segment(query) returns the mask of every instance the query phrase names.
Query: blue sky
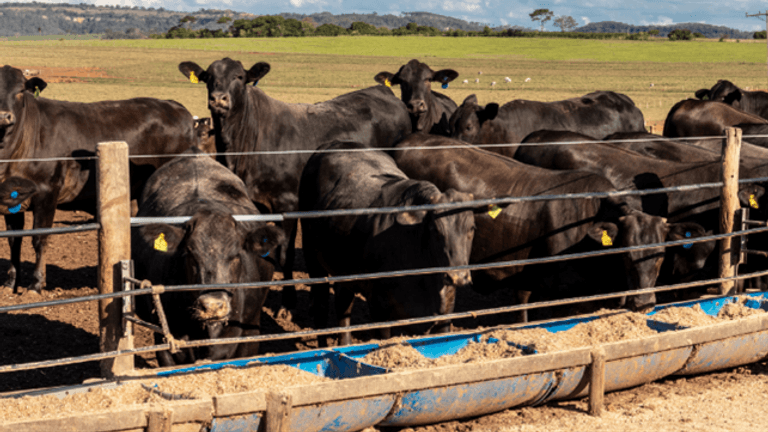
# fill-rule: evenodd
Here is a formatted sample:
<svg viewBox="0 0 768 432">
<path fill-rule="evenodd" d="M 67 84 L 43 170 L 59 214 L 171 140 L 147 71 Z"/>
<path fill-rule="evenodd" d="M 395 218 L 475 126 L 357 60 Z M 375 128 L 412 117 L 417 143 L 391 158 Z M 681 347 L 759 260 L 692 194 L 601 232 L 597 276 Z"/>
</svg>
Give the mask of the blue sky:
<svg viewBox="0 0 768 432">
<path fill-rule="evenodd" d="M 572 16 L 581 26 L 590 22 L 616 21 L 637 25 L 666 24 L 696 22 L 725 26 L 746 31 L 765 30 L 765 22 L 757 18 L 746 18 L 745 13 L 751 14 L 768 10 L 768 1 L 746 0 L 715 1 L 711 0 L 695 1 L 690 0 L 670 1 L 636 0 L 629 2 L 618 2 L 614 0 L 555 0 L 551 1 L 505 0 L 424 0 L 420 1 L 392 0 L 387 2 L 364 0 L 172 0 L 168 1 L 148 0 L 95 0 L 81 1 L 37 0 L 38 2 L 59 3 L 89 3 L 97 5 L 108 5 L 162 7 L 170 10 L 193 11 L 203 8 L 210 9 L 229 9 L 257 14 L 274 14 L 285 12 L 309 14 L 326 11 L 336 14 L 347 13 L 373 13 L 398 15 L 402 12 L 425 11 L 467 20 L 498 25 L 517 25 L 529 27 L 539 27 L 530 20 L 529 13 L 538 8 L 549 8 L 556 16 L 565 15 Z M 557 30 L 550 21 L 545 28 L 551 31 Z"/>
</svg>

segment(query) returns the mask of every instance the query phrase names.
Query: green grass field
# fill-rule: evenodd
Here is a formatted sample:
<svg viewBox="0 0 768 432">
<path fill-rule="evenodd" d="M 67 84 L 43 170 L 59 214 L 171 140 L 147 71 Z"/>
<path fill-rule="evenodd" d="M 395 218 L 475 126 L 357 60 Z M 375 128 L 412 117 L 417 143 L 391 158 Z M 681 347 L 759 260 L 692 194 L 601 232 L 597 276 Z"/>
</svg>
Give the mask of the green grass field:
<svg viewBox="0 0 768 432">
<path fill-rule="evenodd" d="M 461 74 L 444 93 L 459 103 L 470 94 L 477 94 L 481 103 L 526 99 L 548 101 L 577 96 L 596 90 L 611 90 L 627 94 L 636 102 L 650 122 L 662 121 L 673 104 L 692 95 L 695 90 L 713 85 L 717 79 L 728 79 L 743 87 L 768 88 L 766 73 L 766 48 L 764 44 L 703 41 L 684 42 L 654 41 L 612 41 L 512 38 L 343 37 L 320 38 L 295 38 L 170 40 L 82 40 L 0 41 L 0 55 L 5 63 L 21 68 L 61 67 L 98 68 L 104 76 L 73 83 L 53 83 L 43 94 L 49 98 L 79 101 L 90 101 L 146 96 L 175 99 L 187 106 L 194 115 L 207 116 L 204 85 L 187 83 L 177 69 L 178 62 L 192 60 L 205 67 L 212 61 L 228 56 L 240 60 L 248 67 L 260 60 L 271 64 L 271 72 L 258 84 L 272 97 L 289 102 L 316 103 L 356 89 L 374 85 L 373 76 L 384 69 L 393 72 L 410 58 L 419 58 L 434 69 L 453 68 Z M 503 84 L 504 77 L 510 77 L 513 83 Z"/>
</svg>

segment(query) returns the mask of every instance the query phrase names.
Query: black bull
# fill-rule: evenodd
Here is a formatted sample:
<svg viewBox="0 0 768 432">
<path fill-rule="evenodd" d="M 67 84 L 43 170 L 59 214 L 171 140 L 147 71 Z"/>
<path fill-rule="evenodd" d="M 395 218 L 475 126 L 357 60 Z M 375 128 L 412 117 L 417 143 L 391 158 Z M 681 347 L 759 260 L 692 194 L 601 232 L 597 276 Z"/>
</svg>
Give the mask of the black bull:
<svg viewBox="0 0 768 432">
<path fill-rule="evenodd" d="M 90 103 L 77 103 L 45 99 L 36 96 L 47 84 L 40 78 L 26 79 L 20 70 L 5 65 L 0 71 L 0 159 L 56 158 L 94 156 L 98 142 L 123 141 L 128 143 L 130 154 L 165 155 L 180 153 L 197 143 L 191 114 L 179 103 L 148 98 Z M 94 213 L 96 200 L 95 175 L 95 162 L 90 160 L 61 160 L 57 161 L 24 161 L 3 163 L 0 178 L 0 205 L 9 208 L 4 211 L 7 229 L 18 230 L 24 227 L 24 210 L 31 209 L 34 215 L 34 228 L 52 227 L 56 208 L 79 209 Z M 132 161 L 130 170 L 132 195 L 138 196 L 145 181 L 155 169 L 169 160 L 166 156 Z M 33 237 L 36 259 L 33 283 L 29 286 L 38 292 L 44 287 L 46 278 L 45 255 L 47 235 Z M 19 280 L 21 238 L 10 238 L 11 258 L 8 283 L 16 293 Z"/>
</svg>

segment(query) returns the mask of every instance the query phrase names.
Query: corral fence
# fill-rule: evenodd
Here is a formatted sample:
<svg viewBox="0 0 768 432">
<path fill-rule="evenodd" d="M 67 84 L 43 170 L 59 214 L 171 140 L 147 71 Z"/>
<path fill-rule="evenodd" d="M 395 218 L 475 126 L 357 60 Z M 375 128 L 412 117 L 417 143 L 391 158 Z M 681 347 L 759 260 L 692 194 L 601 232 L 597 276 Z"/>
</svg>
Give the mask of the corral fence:
<svg viewBox="0 0 768 432">
<path fill-rule="evenodd" d="M 481 316 L 615 298 L 631 295 L 679 290 L 698 286 L 718 285 L 721 296 L 734 293 L 734 281 L 768 275 L 768 270 L 737 276 L 737 267 L 751 251 L 746 248 L 746 235 L 768 231 L 767 222 L 749 220 L 747 212 L 739 206 L 738 189 L 740 183 L 767 182 L 768 178 L 739 180 L 739 161 L 741 142 L 741 129 L 727 128 L 723 144 L 721 177 L 719 182 L 656 189 L 525 197 L 512 197 L 433 205 L 315 212 L 296 212 L 277 215 L 237 216 L 237 220 L 270 221 L 339 215 L 383 213 L 484 206 L 545 200 L 676 193 L 703 188 L 721 188 L 720 234 L 669 242 L 542 258 L 460 266 L 293 280 L 287 274 L 285 280 L 234 284 L 161 286 L 133 277 L 130 249 L 131 226 L 157 222 L 182 223 L 188 218 L 130 218 L 129 154 L 126 142 L 100 143 L 97 149 L 97 223 L 68 228 L 42 229 L 0 233 L 1 237 L 47 234 L 98 229 L 98 274 L 99 295 L 11 306 L 0 307 L 0 313 L 97 300 L 99 304 L 100 336 L 100 353 L 47 361 L 0 366 L 0 374 L 5 373 L 100 360 L 102 375 L 107 378 L 135 375 L 133 356 L 137 354 L 214 345 L 265 341 L 327 335 L 350 331 L 366 330 Z M 176 341 L 168 330 L 159 296 L 163 292 L 232 288 L 251 289 L 266 289 L 275 286 L 337 282 L 446 272 L 450 270 L 475 270 L 546 263 L 654 248 L 684 245 L 715 240 L 719 242 L 719 278 L 638 290 L 502 307 L 436 316 L 272 335 L 206 340 Z M 604 383 L 605 353 L 601 348 L 583 358 L 579 356 L 579 364 L 588 364 L 592 372 L 590 390 L 590 413 L 601 413 Z M 160 326 L 139 320 L 132 311 L 132 301 L 125 301 L 137 295 L 152 295 L 160 318 Z M 135 348 L 133 342 L 133 325 L 142 325 L 164 335 L 167 343 L 148 347 Z"/>
</svg>

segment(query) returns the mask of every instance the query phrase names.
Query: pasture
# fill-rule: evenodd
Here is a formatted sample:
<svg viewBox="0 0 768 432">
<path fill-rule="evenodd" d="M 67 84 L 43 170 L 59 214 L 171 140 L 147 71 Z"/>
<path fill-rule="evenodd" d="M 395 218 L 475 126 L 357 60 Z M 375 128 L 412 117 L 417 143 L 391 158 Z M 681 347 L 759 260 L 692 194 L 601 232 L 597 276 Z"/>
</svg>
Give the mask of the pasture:
<svg viewBox="0 0 768 432">
<path fill-rule="evenodd" d="M 634 100 L 649 122 L 662 122 L 673 104 L 692 95 L 699 88 L 709 88 L 719 78 L 729 79 L 741 87 L 766 88 L 765 49 L 762 44 L 746 43 L 643 41 L 609 41 L 496 38 L 357 37 L 312 38 L 84 41 L 80 40 L 18 41 L 0 43 L 0 56 L 4 63 L 21 68 L 88 68 L 97 72 L 85 78 L 49 86 L 44 97 L 84 102 L 145 96 L 178 100 L 196 116 L 207 116 L 204 86 L 186 82 L 176 68 L 181 61 L 192 60 L 205 67 L 212 61 L 228 56 L 241 61 L 248 67 L 258 61 L 270 62 L 271 71 L 259 84 L 271 96 L 287 102 L 316 103 L 356 89 L 374 85 L 373 76 L 380 71 L 396 72 L 396 68 L 415 57 L 435 68 L 454 68 L 460 76 L 443 92 L 459 103 L 469 94 L 477 94 L 480 104 L 518 99 L 550 101 L 579 96 L 595 90 L 610 90 L 626 94 Z M 512 83 L 504 84 L 504 77 L 510 77 Z"/>
<path fill-rule="evenodd" d="M 2 61 L 17 68 L 42 69 L 50 85 L 42 95 L 49 98 L 83 102 L 144 96 L 178 100 L 197 116 L 208 116 L 205 86 L 188 83 L 177 70 L 178 63 L 190 59 L 204 67 L 214 60 L 227 56 L 242 61 L 246 67 L 263 60 L 272 64 L 271 72 L 259 84 L 270 96 L 288 102 L 313 103 L 375 84 L 372 77 L 381 70 L 395 72 L 398 66 L 415 57 L 429 64 L 433 69 L 452 68 L 461 73 L 446 91 L 438 89 L 459 103 L 468 95 L 477 93 L 480 103 L 525 99 L 549 101 L 578 96 L 596 90 L 611 90 L 627 94 L 637 103 L 649 123 L 662 123 L 671 105 L 724 77 L 743 87 L 767 88 L 763 44 L 695 42 L 690 43 L 568 40 L 341 37 L 343 38 L 109 41 L 44 41 L 0 42 Z M 490 430 L 572 430 L 575 424 L 587 429 L 646 430 L 651 423 L 657 430 L 718 429 L 747 430 L 764 419 L 765 362 L 730 371 L 696 378 L 673 378 L 608 396 L 608 415 L 601 420 L 586 416 L 584 401 L 563 402 L 542 408 L 522 408 L 475 420 L 424 427 L 419 431 Z M 78 355 L 97 350 L 96 304 L 92 302 L 82 309 L 46 308 L 38 311 L 1 317 L 13 342 L 36 332 L 41 344 L 0 352 L 0 360 L 27 357 L 25 361 L 48 359 L 50 347 L 58 347 L 66 355 Z M 57 236 L 50 260 L 49 285 L 42 299 L 60 298 L 94 293 L 96 252 L 95 233 Z M 60 384 L 58 374 L 71 384 L 99 374 L 93 363 L 26 373 L 9 374 L 3 390 Z M 277 302 L 272 295 L 267 333 L 295 330 L 310 326 L 308 315 L 287 323 L 276 319 Z M 265 351 L 285 351 L 314 347 L 305 340 L 263 345 Z M 19 298 L 0 290 L 0 305 L 43 300 L 29 291 Z M 88 219 L 83 213 L 60 212 L 57 227 Z M 26 239 L 23 260 L 28 275 L 33 254 Z M 4 241 L 0 247 L 0 263 L 7 264 L 8 249 Z M 147 332 L 141 334 L 139 343 L 149 344 Z M 54 332 L 44 325 L 52 322 L 59 326 Z M 461 309 L 473 309 L 473 305 L 465 303 Z M 300 303 L 308 305 L 307 292 Z M 507 75 L 513 82 L 504 85 Z M 707 420 L 716 411 L 717 419 Z"/>
</svg>

